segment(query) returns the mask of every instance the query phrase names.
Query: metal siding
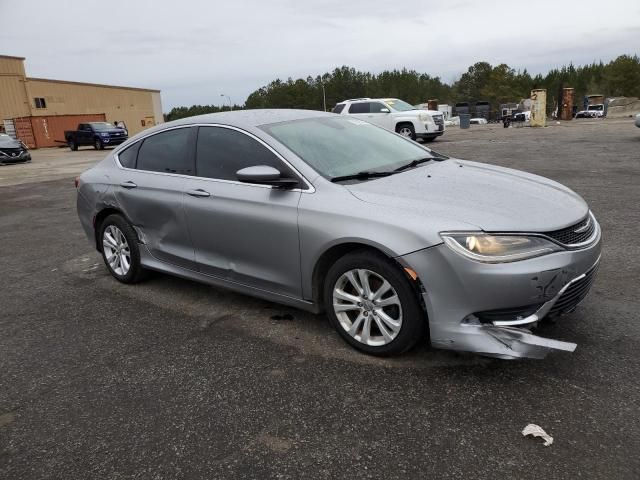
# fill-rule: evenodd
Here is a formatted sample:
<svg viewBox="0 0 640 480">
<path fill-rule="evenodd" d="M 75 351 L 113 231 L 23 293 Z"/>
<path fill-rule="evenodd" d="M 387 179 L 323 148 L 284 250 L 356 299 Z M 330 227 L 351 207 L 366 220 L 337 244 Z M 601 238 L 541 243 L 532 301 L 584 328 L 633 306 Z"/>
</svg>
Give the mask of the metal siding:
<svg viewBox="0 0 640 480">
<path fill-rule="evenodd" d="M 104 113 L 108 122 L 125 121 L 129 134 L 133 135 L 145 129 L 143 122 L 147 117 L 158 118 L 155 114 L 154 94 L 156 92 L 134 89 L 118 88 L 106 86 L 90 85 L 33 79 L 27 79 L 27 88 L 30 103 L 37 97 L 45 98 L 47 108 L 41 109 L 32 108 L 32 114 L 42 115 L 92 114 L 96 112 Z"/>
<path fill-rule="evenodd" d="M 560 116 L 561 120 L 572 120 L 573 116 L 574 92 L 574 88 L 563 88 L 561 111 Z"/>
<path fill-rule="evenodd" d="M 10 74 L 25 77 L 24 59 L 16 57 L 10 57 L 0 56 L 0 75 Z"/>
<path fill-rule="evenodd" d="M 14 122 L 16 133 L 17 138 L 27 145 L 28 148 L 36 148 L 35 140 L 31 123 L 31 117 L 26 117 L 22 118 L 18 118 L 14 119 Z"/>
<path fill-rule="evenodd" d="M 532 104 L 531 111 L 530 126 L 535 127 L 544 127 L 546 124 L 546 89 L 535 89 L 531 91 L 531 96 Z"/>
<path fill-rule="evenodd" d="M 30 115 L 30 111 L 26 95 L 24 84 L 24 79 L 16 75 L 0 74 L 0 122 L 1 120 Z"/>
<path fill-rule="evenodd" d="M 64 130 L 76 130 L 79 123 L 99 121 L 106 121 L 104 114 L 84 114 L 82 115 L 42 116 L 31 117 L 31 124 L 36 148 L 53 147 L 62 145 L 65 141 L 64 134 Z"/>
<path fill-rule="evenodd" d="M 155 121 L 156 125 L 164 122 L 164 116 L 162 110 L 162 108 L 160 92 L 152 92 L 152 97 L 153 106 Z"/>
</svg>

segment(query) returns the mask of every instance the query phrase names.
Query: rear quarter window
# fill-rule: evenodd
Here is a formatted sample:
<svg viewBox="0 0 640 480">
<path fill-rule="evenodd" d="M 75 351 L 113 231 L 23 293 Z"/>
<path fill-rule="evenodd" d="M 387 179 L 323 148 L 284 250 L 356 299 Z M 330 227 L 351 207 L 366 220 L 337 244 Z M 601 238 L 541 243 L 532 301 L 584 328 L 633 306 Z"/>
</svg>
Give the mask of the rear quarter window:
<svg viewBox="0 0 640 480">
<path fill-rule="evenodd" d="M 136 161 L 139 148 L 141 142 L 137 142 L 118 153 L 118 159 L 120 163 L 123 167 L 132 169 L 136 168 Z"/>
<path fill-rule="evenodd" d="M 342 112 L 345 106 L 344 104 L 337 104 L 332 111 L 334 113 L 338 114 Z"/>
</svg>

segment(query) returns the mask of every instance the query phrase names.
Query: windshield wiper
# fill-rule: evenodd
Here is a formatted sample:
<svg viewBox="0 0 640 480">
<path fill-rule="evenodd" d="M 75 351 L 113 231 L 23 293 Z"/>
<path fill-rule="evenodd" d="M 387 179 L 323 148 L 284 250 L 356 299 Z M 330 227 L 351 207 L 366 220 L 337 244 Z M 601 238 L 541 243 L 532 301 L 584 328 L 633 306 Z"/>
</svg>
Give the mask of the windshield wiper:
<svg viewBox="0 0 640 480">
<path fill-rule="evenodd" d="M 384 177 L 391 175 L 395 173 L 394 171 L 362 171 L 357 173 L 348 175 L 332 177 L 330 180 L 332 182 L 337 182 L 356 179 L 359 180 L 364 179 Z"/>
<path fill-rule="evenodd" d="M 413 168 L 423 163 L 429 162 L 430 161 L 435 159 L 432 157 L 424 157 L 426 158 L 417 159 L 410 162 L 395 169 L 394 171 L 397 172 L 403 171 L 408 169 Z"/>
</svg>

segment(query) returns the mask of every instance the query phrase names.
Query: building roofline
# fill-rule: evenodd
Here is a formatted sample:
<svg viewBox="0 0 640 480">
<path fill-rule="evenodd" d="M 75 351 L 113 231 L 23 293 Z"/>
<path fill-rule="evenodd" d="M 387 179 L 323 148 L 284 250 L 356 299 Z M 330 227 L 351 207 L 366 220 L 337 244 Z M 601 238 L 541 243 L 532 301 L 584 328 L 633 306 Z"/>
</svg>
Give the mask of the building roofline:
<svg viewBox="0 0 640 480">
<path fill-rule="evenodd" d="M 13 56 L 5 55 L 0 55 L 0 58 L 10 59 L 19 60 L 25 61 L 27 59 L 24 57 Z"/>
<path fill-rule="evenodd" d="M 158 93 L 160 93 L 160 90 L 154 89 L 143 88 L 112 85 L 100 84 L 95 83 L 81 82 L 61 80 L 49 79 L 33 77 L 26 77 L 26 81 L 31 81 L 46 82 L 64 84 L 91 86 L 104 88 L 123 89 L 127 90 L 144 91 Z"/>
</svg>

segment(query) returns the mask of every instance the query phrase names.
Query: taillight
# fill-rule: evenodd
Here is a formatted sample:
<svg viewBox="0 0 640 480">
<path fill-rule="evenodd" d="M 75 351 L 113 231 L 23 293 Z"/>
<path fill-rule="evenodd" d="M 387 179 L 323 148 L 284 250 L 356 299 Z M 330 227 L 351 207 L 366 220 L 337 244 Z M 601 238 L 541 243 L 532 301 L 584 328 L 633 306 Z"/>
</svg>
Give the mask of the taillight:
<svg viewBox="0 0 640 480">
<path fill-rule="evenodd" d="M 75 188 L 77 189 L 79 187 L 80 183 L 80 178 L 79 176 L 75 178 Z"/>
</svg>

